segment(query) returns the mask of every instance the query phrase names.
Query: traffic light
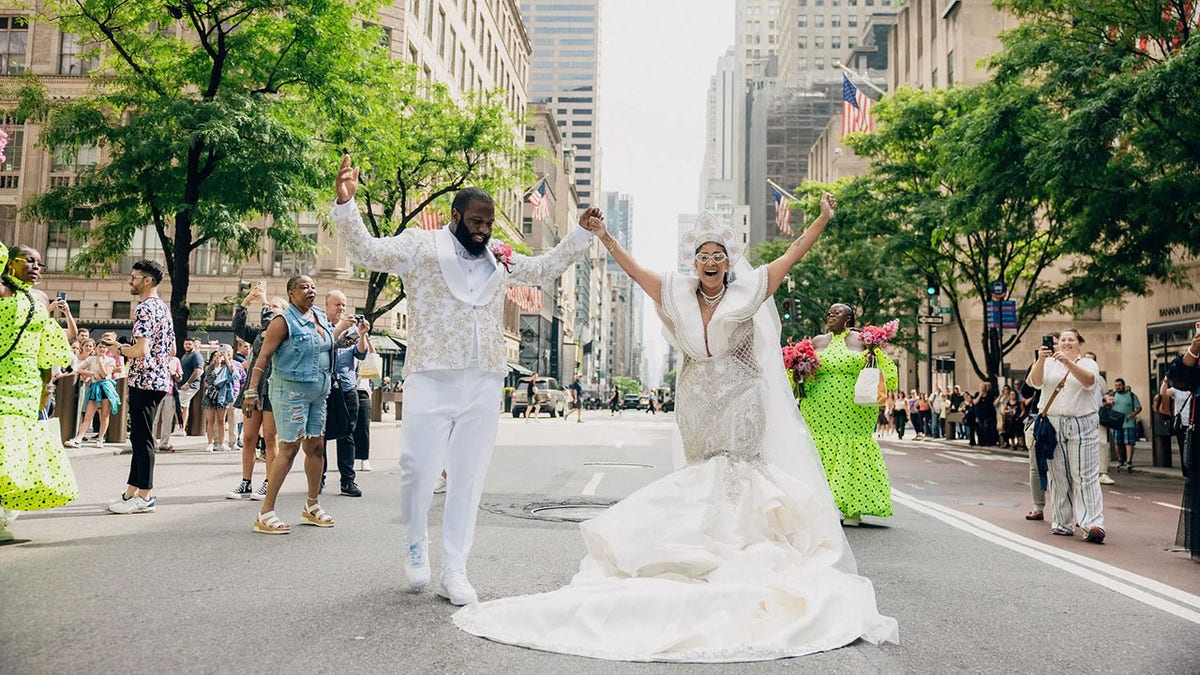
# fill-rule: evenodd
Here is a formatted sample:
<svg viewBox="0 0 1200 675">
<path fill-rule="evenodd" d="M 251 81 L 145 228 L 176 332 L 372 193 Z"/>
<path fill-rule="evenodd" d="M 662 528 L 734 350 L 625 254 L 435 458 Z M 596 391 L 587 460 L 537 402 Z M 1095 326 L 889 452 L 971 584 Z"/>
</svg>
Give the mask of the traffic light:
<svg viewBox="0 0 1200 675">
<path fill-rule="evenodd" d="M 928 296 L 936 296 L 939 292 L 939 288 L 937 276 L 933 274 L 926 274 L 926 292 Z"/>
<path fill-rule="evenodd" d="M 786 321 L 791 320 L 794 309 L 794 300 L 791 298 L 785 298 L 782 302 L 782 319 Z"/>
</svg>

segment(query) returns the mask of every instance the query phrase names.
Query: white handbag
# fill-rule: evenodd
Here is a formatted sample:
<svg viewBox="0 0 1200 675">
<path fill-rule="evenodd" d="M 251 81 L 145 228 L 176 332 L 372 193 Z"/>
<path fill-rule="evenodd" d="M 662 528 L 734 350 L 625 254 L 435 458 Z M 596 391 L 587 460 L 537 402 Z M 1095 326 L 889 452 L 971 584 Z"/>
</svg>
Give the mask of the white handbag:
<svg viewBox="0 0 1200 675">
<path fill-rule="evenodd" d="M 854 400 L 857 404 L 874 406 L 886 404 L 886 393 L 887 395 L 883 371 L 874 365 L 875 361 L 873 355 L 868 355 L 867 366 L 863 368 L 857 378 L 855 385 Z"/>
<path fill-rule="evenodd" d="M 359 370 L 359 375 L 364 378 L 369 379 L 378 379 L 381 377 L 382 365 L 382 359 L 380 355 L 374 352 L 367 354 L 361 363 Z"/>
</svg>

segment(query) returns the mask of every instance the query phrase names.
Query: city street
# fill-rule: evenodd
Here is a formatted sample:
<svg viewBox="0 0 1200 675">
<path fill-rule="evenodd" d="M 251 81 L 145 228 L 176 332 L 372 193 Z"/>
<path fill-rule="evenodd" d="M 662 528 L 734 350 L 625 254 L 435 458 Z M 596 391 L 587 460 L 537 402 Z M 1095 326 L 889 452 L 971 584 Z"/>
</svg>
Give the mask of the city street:
<svg viewBox="0 0 1200 675">
<path fill-rule="evenodd" d="M 388 421 L 373 426 L 372 473 L 360 473 L 361 500 L 326 494 L 321 501 L 338 523 L 329 531 L 298 525 L 303 491 L 299 464 L 282 491 L 278 511 L 295 526 L 289 536 L 267 537 L 250 531 L 258 503 L 226 500 L 241 471 L 236 453 L 204 453 L 194 440 L 176 442 L 197 449 L 157 457 L 158 513 L 115 517 L 103 511 L 123 485 L 130 457 L 83 453 L 72 461 L 82 488 L 78 501 L 62 509 L 22 515 L 11 527 L 19 541 L 0 547 L 0 582 L 5 591 L 0 636 L 1 672 L 434 672 L 507 673 L 775 672 L 799 667 L 811 672 L 1107 672 L 1180 673 L 1200 670 L 1200 566 L 1173 549 L 1182 480 L 1145 471 L 1118 475 L 1105 492 L 1108 540 L 1102 547 L 1049 535 L 1049 523 L 1024 521 L 1029 505 L 1026 456 L 1006 450 L 976 451 L 962 443 L 907 440 L 884 442 L 896 500 L 896 516 L 846 531 L 862 573 L 874 581 L 880 610 L 899 621 L 901 644 L 880 647 L 864 644 L 794 660 L 711 666 L 617 663 L 535 652 L 486 641 L 458 631 L 448 619 L 455 609 L 431 593 L 407 593 L 399 563 L 399 427 Z M 673 415 L 585 411 L 584 423 L 546 418 L 530 422 L 503 416 L 468 573 L 483 599 L 551 590 L 569 581 L 584 550 L 575 524 L 545 518 L 600 508 L 669 472 Z M 440 496 L 435 501 L 430 538 L 439 542 Z"/>
</svg>

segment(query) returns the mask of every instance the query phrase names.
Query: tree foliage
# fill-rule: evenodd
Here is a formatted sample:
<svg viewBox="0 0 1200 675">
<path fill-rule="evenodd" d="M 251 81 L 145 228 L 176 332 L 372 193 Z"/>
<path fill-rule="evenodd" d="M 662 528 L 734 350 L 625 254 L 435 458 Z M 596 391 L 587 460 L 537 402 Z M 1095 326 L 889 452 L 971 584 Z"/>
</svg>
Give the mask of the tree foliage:
<svg viewBox="0 0 1200 675">
<path fill-rule="evenodd" d="M 51 107 L 39 142 L 56 154 L 70 155 L 83 146 L 101 147 L 108 161 L 80 173 L 75 185 L 55 187 L 33 201 L 29 212 L 48 223 L 74 223 L 73 236 L 87 244 L 71 264 L 76 271 L 110 272 L 145 227 L 161 248 L 172 283 L 170 303 L 179 341 L 187 335 L 191 256 L 198 247 L 210 243 L 235 264 L 259 253 L 262 237 L 270 237 L 277 249 L 302 249 L 311 245 L 300 236 L 293 220 L 297 212 L 310 209 L 329 184 L 336 150 L 319 141 L 325 119 L 315 114 L 327 98 L 351 96 L 365 76 L 390 60 L 373 35 L 361 29 L 361 20 L 371 17 L 377 3 L 342 0 L 144 0 L 47 0 L 41 8 L 42 18 L 91 47 L 83 56 L 100 58 L 94 93 Z M 249 224 L 265 216 L 265 232 Z"/>
<path fill-rule="evenodd" d="M 1000 0 L 997 5 L 1022 20 L 1020 26 L 1003 37 L 1005 50 L 993 58 L 998 83 L 1018 82 L 1035 89 L 1039 102 L 1055 115 L 1054 134 L 1045 137 L 1031 168 L 1037 181 L 1046 185 L 1057 219 L 1070 226 L 1075 244 L 1082 247 L 1095 242 L 1118 255 L 1128 289 L 1142 293 L 1149 279 L 1171 279 L 1177 272 L 1170 251 L 1172 245 L 1200 255 L 1200 102 L 1194 94 L 1200 90 L 1200 29 L 1196 22 L 1196 3 L 1191 0 Z"/>
<path fill-rule="evenodd" d="M 613 377 L 613 382 L 622 396 L 629 394 L 640 394 L 643 389 L 641 382 L 637 379 L 632 377 L 621 375 Z"/>
</svg>

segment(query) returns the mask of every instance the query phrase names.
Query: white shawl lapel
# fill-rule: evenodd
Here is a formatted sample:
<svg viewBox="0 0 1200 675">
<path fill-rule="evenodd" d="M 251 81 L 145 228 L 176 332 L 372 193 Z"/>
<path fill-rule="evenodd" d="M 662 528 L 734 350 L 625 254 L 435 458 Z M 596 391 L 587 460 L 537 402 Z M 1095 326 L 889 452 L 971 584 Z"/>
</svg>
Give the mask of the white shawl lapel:
<svg viewBox="0 0 1200 675">
<path fill-rule="evenodd" d="M 435 246 L 442 275 L 450 292 L 461 301 L 474 306 L 483 306 L 490 302 L 501 280 L 501 276 L 498 271 L 499 265 L 489 250 L 485 255 L 491 266 L 492 272 L 488 278 L 474 293 L 470 292 L 466 277 L 456 251 L 454 235 L 450 229 L 451 225 L 448 224 L 436 233 Z"/>
</svg>

